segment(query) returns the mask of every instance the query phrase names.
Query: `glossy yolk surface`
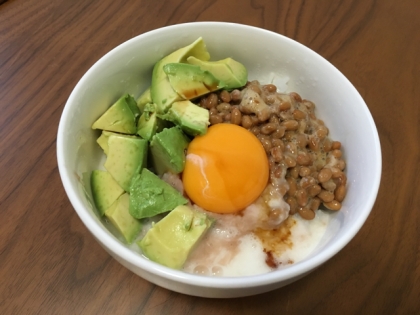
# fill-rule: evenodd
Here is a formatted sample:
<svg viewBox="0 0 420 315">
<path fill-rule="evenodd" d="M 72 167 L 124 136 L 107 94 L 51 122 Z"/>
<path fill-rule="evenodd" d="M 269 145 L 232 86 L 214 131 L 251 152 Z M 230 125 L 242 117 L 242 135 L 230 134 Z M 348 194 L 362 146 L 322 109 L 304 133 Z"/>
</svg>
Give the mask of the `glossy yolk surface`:
<svg viewBox="0 0 420 315">
<path fill-rule="evenodd" d="M 210 127 L 205 135 L 195 137 L 191 142 L 188 148 L 185 168 L 183 174 L 183 180 L 185 191 L 194 203 L 206 210 L 218 213 L 234 213 L 242 210 L 256 200 L 267 185 L 269 174 L 268 160 L 264 148 L 256 136 L 244 128 L 233 124 L 218 124 Z"/>
</svg>

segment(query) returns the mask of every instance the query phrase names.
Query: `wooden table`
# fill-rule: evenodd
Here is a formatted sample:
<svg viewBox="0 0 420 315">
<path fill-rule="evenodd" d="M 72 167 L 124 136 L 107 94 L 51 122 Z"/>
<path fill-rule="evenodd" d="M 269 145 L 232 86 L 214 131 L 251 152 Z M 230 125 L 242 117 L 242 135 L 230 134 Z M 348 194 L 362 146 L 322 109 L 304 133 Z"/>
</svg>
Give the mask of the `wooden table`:
<svg viewBox="0 0 420 315">
<path fill-rule="evenodd" d="M 0 261 L 0 314 L 310 314 L 420 314 L 420 187 L 419 183 L 420 129 L 420 2 L 416 0 L 277 1 L 273 0 L 158 1 L 68 0 L 2 0 L 0 7 Z M 305 278 L 286 287 L 261 295 L 237 299 L 217 300 L 185 296 L 153 285 L 126 270 L 101 248 L 83 225 L 71 206 L 60 181 L 56 159 L 56 135 L 59 119 L 67 98 L 82 75 L 103 55 L 117 45 L 137 35 L 162 26 L 185 22 L 210 20 L 237 22 L 257 26 L 283 34 L 306 45 L 326 58 L 345 74 L 361 93 L 369 107 L 378 128 L 383 152 L 383 174 L 377 201 L 365 225 L 351 243 L 332 259 Z"/>
</svg>

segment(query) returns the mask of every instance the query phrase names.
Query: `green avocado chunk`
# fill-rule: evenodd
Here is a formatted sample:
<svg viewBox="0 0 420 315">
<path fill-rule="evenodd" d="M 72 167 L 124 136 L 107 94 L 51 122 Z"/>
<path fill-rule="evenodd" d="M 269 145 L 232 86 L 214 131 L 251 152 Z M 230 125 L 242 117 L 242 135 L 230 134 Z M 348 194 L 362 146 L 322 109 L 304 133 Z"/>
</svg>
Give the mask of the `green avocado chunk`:
<svg viewBox="0 0 420 315">
<path fill-rule="evenodd" d="M 136 125 L 137 119 L 140 115 L 140 112 L 134 99 L 131 95 L 125 94 L 116 102 L 101 116 L 92 124 L 92 129 L 99 129 L 133 135 L 136 133 L 137 129 Z"/>
<path fill-rule="evenodd" d="M 132 216 L 138 219 L 149 217 L 172 210 L 179 205 L 186 204 L 188 201 L 174 188 L 144 167 L 140 174 L 134 175 L 130 191 L 130 202 L 129 211 Z"/>
<path fill-rule="evenodd" d="M 123 193 L 105 212 L 105 215 L 108 219 L 117 229 L 121 233 L 128 244 L 131 244 L 140 232 L 142 226 L 141 222 L 130 215 L 129 210 L 129 196 L 127 193 Z"/>
<path fill-rule="evenodd" d="M 155 224 L 147 233 L 143 239 L 137 242 L 143 253 L 147 257 L 151 260 L 168 267 L 176 269 L 181 269 L 194 246 L 207 231 L 213 222 L 205 214 L 192 209 L 190 207 L 181 205 L 176 208 L 161 220 Z"/>
<path fill-rule="evenodd" d="M 247 82 L 248 78 L 248 73 L 246 67 L 242 64 L 236 61 L 231 58 L 227 58 L 222 60 L 216 61 L 204 61 L 194 57 L 195 56 L 191 56 L 186 60 L 190 64 L 199 66 L 203 70 L 211 72 L 213 76 L 224 83 L 226 89 L 232 89 L 244 86 Z"/>
<path fill-rule="evenodd" d="M 162 68 L 167 75 L 171 86 L 183 99 L 190 100 L 225 87 L 224 83 L 217 79 L 208 71 L 202 70 L 199 66 L 181 63 L 169 63 Z"/>
<path fill-rule="evenodd" d="M 103 130 L 100 137 L 98 137 L 97 142 L 99 145 L 103 150 L 106 156 L 107 154 L 108 156 L 108 151 L 109 147 L 108 146 L 108 142 L 109 136 L 114 135 L 116 135 L 124 137 L 134 138 L 138 138 L 138 137 L 130 135 L 125 135 L 107 131 L 105 130 Z"/>
<path fill-rule="evenodd" d="M 145 105 L 151 103 L 152 103 L 150 88 L 150 87 L 144 91 L 137 100 L 137 106 L 141 114 L 142 113 L 143 113 Z"/>
<path fill-rule="evenodd" d="M 185 151 L 190 141 L 178 127 L 173 127 L 171 128 L 166 128 L 153 136 L 150 145 L 151 156 L 153 165 L 157 174 L 162 175 L 166 172 L 170 171 L 171 172 L 177 174 L 183 171 L 185 164 Z"/>
<path fill-rule="evenodd" d="M 98 211 L 101 216 L 105 213 L 105 210 L 111 206 L 117 199 L 120 196 L 125 192 L 118 184 L 114 179 L 108 172 L 100 170 L 92 171 L 90 182 L 91 181 L 92 196 L 96 207 Z"/>
<path fill-rule="evenodd" d="M 150 103 L 145 105 L 143 113 L 140 117 L 138 124 L 137 130 L 137 134 L 143 138 L 149 141 L 156 133 L 162 131 L 165 125 L 165 123 L 162 119 L 157 116 L 156 111 L 156 105 Z"/>
<path fill-rule="evenodd" d="M 163 116 L 164 119 L 171 121 L 177 125 L 186 133 L 192 136 L 200 135 L 204 135 L 207 131 L 209 123 L 209 112 L 208 110 L 197 105 L 188 100 L 182 101 L 174 102 L 168 112 L 168 113 Z"/>
<path fill-rule="evenodd" d="M 139 174 L 141 170 L 147 163 L 148 142 L 146 140 L 138 138 L 130 138 L 118 135 L 110 135 L 108 141 L 108 154 L 104 165 L 105 169 L 109 172 L 116 181 L 125 191 L 129 192 L 132 177 L 136 174 Z"/>
<path fill-rule="evenodd" d="M 201 60 L 205 60 L 206 61 L 210 59 L 210 55 L 202 38 L 200 37 L 191 44 L 176 51 L 168 55 L 156 63 L 153 70 L 151 87 L 150 89 L 152 102 L 157 105 L 157 114 L 164 114 L 169 108 L 174 101 L 182 100 L 182 97 L 175 92 L 172 87 L 166 74 L 163 69 L 164 66 L 169 63 L 186 63 L 188 57 L 193 56 Z"/>
</svg>

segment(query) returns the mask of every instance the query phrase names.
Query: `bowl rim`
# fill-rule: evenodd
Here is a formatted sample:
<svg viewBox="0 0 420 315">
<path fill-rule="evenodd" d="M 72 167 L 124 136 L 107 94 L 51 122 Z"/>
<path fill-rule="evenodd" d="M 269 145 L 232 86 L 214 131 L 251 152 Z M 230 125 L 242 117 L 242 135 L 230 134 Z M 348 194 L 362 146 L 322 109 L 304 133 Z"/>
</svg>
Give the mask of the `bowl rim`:
<svg viewBox="0 0 420 315">
<path fill-rule="evenodd" d="M 382 165 L 382 160 L 379 136 L 372 116 L 366 104 L 360 94 L 347 78 L 332 64 L 313 50 L 294 40 L 278 33 L 262 28 L 237 23 L 204 21 L 184 23 L 161 27 L 138 35 L 120 44 L 111 50 L 94 63 L 78 82 L 72 91 L 64 107 L 59 123 L 57 134 L 57 157 L 59 173 L 66 193 L 74 209 L 83 223 L 95 238 L 99 242 L 110 251 L 122 259 L 144 271 L 169 280 L 199 287 L 235 289 L 240 288 L 250 288 L 264 286 L 288 280 L 311 271 L 327 261 L 347 245 L 359 231 L 369 215 L 375 202 L 380 185 Z M 312 257 L 283 269 L 275 270 L 268 273 L 248 276 L 232 277 L 214 277 L 191 274 L 163 266 L 150 260 L 126 247 L 117 239 L 105 231 L 98 221 L 93 218 L 82 202 L 81 197 L 72 186 L 70 177 L 74 175 L 66 166 L 65 147 L 65 130 L 71 106 L 88 77 L 108 59 L 114 54 L 135 42 L 171 29 L 181 30 L 190 28 L 196 25 L 211 27 L 222 27 L 233 26 L 246 31 L 261 32 L 278 38 L 302 49 L 315 56 L 319 61 L 324 63 L 339 75 L 353 91 L 363 107 L 370 124 L 375 144 L 373 150 L 376 154 L 375 169 L 376 178 L 373 179 L 372 192 L 364 207 L 365 209 L 348 230 L 337 242 Z"/>
</svg>

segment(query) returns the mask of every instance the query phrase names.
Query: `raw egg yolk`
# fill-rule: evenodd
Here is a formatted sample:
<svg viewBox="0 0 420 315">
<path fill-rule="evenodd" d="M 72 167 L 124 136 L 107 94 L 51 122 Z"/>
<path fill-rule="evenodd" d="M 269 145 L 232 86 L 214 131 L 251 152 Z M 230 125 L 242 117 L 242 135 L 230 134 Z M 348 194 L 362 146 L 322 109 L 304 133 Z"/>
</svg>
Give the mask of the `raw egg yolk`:
<svg viewBox="0 0 420 315">
<path fill-rule="evenodd" d="M 242 127 L 231 124 L 218 124 L 210 127 L 205 135 L 195 137 L 188 146 L 186 162 L 182 178 L 186 193 L 193 202 L 205 210 L 217 213 L 233 213 L 241 211 L 257 199 L 267 185 L 269 174 L 269 163 L 263 146 L 254 134 Z"/>
</svg>

